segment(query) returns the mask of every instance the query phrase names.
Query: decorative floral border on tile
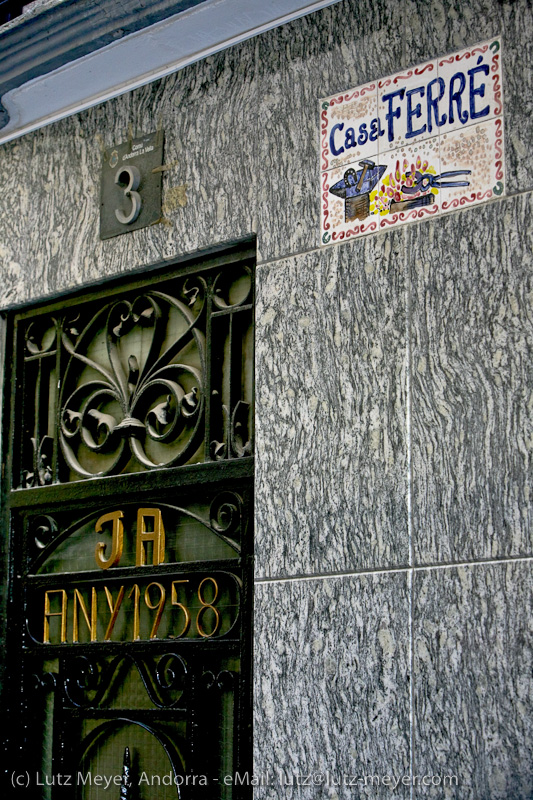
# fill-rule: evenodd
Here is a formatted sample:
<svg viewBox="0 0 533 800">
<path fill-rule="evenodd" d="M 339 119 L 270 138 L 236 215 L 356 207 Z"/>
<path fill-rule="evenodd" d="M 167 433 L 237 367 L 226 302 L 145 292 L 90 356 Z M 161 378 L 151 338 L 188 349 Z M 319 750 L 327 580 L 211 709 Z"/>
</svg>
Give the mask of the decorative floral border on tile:
<svg viewBox="0 0 533 800">
<path fill-rule="evenodd" d="M 321 101 L 321 243 L 329 244 L 485 202 L 504 193 L 503 105 L 501 71 L 501 37 L 491 40 L 330 97 Z"/>
</svg>

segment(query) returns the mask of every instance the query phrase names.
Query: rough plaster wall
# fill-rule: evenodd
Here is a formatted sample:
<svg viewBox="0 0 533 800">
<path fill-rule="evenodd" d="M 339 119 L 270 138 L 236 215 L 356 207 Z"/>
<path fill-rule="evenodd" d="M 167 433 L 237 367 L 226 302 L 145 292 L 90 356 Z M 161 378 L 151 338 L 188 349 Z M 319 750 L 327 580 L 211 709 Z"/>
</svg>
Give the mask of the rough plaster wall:
<svg viewBox="0 0 533 800">
<path fill-rule="evenodd" d="M 388 797 L 529 798 L 533 795 L 531 697 L 531 454 L 533 449 L 532 354 L 532 209 L 533 127 L 531 49 L 533 14 L 530 3 L 489 0 L 406 0 L 402 3 L 348 0 L 186 69 L 179 74 L 2 147 L 0 243 L 2 270 L 1 305 L 21 302 L 257 233 L 257 571 L 255 627 L 256 770 L 270 775 L 274 786 L 256 790 L 258 799 Z M 503 35 L 507 197 L 483 206 L 342 245 L 319 250 L 318 98 L 496 35 Z M 102 242 L 98 238 L 100 148 L 159 126 L 166 131 L 164 190 L 166 224 Z M 335 783 L 341 775 L 458 775 L 459 787 L 278 786 L 279 770 L 289 783 L 294 776 L 329 771 Z"/>
</svg>

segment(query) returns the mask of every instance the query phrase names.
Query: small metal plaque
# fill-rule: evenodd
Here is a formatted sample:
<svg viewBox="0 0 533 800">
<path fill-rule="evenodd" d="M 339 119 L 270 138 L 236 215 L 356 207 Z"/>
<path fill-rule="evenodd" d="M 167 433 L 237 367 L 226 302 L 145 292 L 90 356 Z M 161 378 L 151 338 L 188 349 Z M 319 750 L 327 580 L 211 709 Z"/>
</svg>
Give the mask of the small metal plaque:
<svg viewBox="0 0 533 800">
<path fill-rule="evenodd" d="M 100 239 L 106 239 L 157 223 L 161 217 L 161 168 L 163 161 L 163 131 L 158 131 L 114 147 L 105 153 L 102 169 L 101 188 Z"/>
</svg>

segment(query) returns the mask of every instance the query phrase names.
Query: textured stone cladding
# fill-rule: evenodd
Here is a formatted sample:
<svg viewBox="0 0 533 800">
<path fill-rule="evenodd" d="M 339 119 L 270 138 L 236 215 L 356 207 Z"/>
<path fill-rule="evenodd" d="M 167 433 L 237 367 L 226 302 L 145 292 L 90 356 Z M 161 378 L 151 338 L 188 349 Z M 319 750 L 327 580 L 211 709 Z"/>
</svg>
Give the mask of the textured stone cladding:
<svg viewBox="0 0 533 800">
<path fill-rule="evenodd" d="M 533 451 L 533 221 L 533 133 L 532 6 L 525 0 L 388 0 L 345 0 L 189 67 L 172 76 L 2 146 L 0 238 L 1 306 L 23 303 L 255 235 L 257 240 L 256 419 L 255 771 L 272 785 L 256 787 L 256 800 L 434 797 L 467 800 L 528 800 L 533 796 L 532 573 L 531 478 Z M 321 246 L 320 145 L 317 100 L 497 37 L 502 41 L 505 194 L 486 203 L 328 247 Z M 99 238 L 99 185 L 102 150 L 161 127 L 165 132 L 162 223 L 102 242 Z"/>
</svg>

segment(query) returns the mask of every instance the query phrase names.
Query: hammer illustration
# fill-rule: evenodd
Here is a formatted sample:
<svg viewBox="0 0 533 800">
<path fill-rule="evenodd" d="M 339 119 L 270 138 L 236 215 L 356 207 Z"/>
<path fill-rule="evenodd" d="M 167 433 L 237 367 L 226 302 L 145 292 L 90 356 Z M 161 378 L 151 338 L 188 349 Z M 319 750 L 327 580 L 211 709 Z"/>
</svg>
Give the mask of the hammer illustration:
<svg viewBox="0 0 533 800">
<path fill-rule="evenodd" d="M 363 167 L 360 178 L 356 187 L 359 192 L 362 188 L 365 177 L 368 170 L 374 168 L 375 164 L 370 160 L 363 160 L 358 164 Z"/>
</svg>

